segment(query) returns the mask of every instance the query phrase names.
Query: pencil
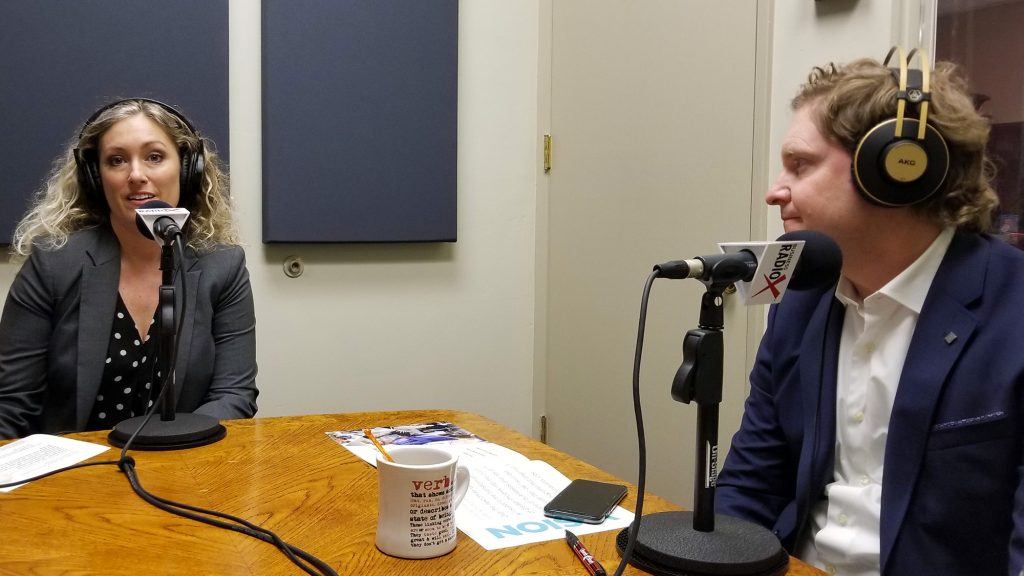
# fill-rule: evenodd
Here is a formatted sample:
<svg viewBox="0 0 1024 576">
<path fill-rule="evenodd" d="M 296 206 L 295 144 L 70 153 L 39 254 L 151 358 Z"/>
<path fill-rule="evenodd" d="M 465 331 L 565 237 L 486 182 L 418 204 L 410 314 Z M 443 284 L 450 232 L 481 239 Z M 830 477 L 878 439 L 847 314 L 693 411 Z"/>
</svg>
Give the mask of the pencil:
<svg viewBox="0 0 1024 576">
<path fill-rule="evenodd" d="M 377 439 L 373 434 L 371 429 L 367 428 L 362 430 L 364 434 L 373 444 L 381 453 L 386 460 L 390 462 L 394 462 L 393 458 L 388 454 L 381 443 Z"/>
</svg>

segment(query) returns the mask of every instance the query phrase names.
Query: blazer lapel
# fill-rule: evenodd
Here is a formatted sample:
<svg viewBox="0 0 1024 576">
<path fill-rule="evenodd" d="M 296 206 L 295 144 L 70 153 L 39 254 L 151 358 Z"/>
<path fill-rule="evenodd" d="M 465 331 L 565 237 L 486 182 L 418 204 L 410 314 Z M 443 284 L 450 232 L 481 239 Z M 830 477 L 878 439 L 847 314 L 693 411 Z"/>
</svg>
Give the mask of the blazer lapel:
<svg viewBox="0 0 1024 576">
<path fill-rule="evenodd" d="M 835 416 L 838 345 L 843 323 L 844 307 L 835 300 L 834 290 L 830 289 L 822 297 L 812 316 L 802 342 L 800 356 L 802 389 L 804 406 L 804 433 L 798 475 L 798 493 L 803 496 L 799 510 L 798 526 L 802 524 L 814 501 L 832 476 L 835 439 Z"/>
<path fill-rule="evenodd" d="M 83 429 L 87 423 L 101 383 L 115 310 L 120 267 L 119 247 L 112 233 L 99 231 L 95 246 L 85 252 L 89 259 L 83 263 L 80 306 L 79 310 L 78 355 L 76 397 L 77 404 L 76 417 L 77 429 Z"/>
<path fill-rule="evenodd" d="M 896 394 L 889 427 L 884 459 L 880 535 L 880 561 L 883 574 L 913 494 L 931 427 L 935 407 L 950 370 L 964 349 L 976 326 L 976 319 L 966 306 L 981 295 L 989 254 L 979 237 L 956 234 L 937 272 L 922 309 L 907 355 Z"/>
</svg>

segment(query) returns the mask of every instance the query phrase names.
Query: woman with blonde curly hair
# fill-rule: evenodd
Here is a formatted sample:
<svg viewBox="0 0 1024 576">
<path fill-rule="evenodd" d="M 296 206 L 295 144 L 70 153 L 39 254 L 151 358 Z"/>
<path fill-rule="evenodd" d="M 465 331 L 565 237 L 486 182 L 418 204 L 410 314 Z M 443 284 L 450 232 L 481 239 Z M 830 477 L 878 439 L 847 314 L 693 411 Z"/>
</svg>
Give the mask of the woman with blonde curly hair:
<svg viewBox="0 0 1024 576">
<path fill-rule="evenodd" d="M 187 243 L 175 283 L 184 282 L 189 301 L 178 307 L 185 310 L 175 369 L 178 411 L 204 414 L 222 419 L 252 417 L 256 410 L 255 315 L 247 269 L 232 216 L 227 177 L 210 145 L 183 115 L 170 106 L 147 98 L 120 100 L 97 110 L 55 164 L 52 173 L 16 230 L 11 251 L 23 264 L 9 292 L 0 323 L 0 438 L 15 438 L 34 433 L 105 429 L 149 409 L 157 395 L 163 368 L 158 364 L 150 332 L 161 286 L 160 246 L 137 231 L 134 210 L 153 199 L 190 210 L 183 232 Z"/>
</svg>

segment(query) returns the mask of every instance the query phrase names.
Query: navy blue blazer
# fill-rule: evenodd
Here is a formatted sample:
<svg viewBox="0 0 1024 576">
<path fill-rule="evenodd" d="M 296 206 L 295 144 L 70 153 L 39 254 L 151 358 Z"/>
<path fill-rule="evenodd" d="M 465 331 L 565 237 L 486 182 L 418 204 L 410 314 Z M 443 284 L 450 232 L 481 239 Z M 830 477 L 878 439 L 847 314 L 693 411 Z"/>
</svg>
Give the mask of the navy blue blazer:
<svg viewBox="0 0 1024 576">
<path fill-rule="evenodd" d="M 75 232 L 64 247 L 54 250 L 35 249 L 20 270 L 11 287 L 0 322 L 0 438 L 15 438 L 39 432 L 77 431 L 85 428 L 100 386 L 115 312 L 120 272 L 120 246 L 108 226 Z M 184 274 L 177 274 L 177 311 L 182 311 L 182 281 L 186 282 L 188 297 L 176 364 L 177 412 L 195 412 L 223 419 L 252 417 L 256 411 L 255 318 L 253 300 L 242 248 L 222 247 L 200 254 L 185 248 Z"/>
<path fill-rule="evenodd" d="M 885 449 L 880 531 L 880 566 L 882 575 L 932 574 L 953 575 L 1019 575 L 1024 563 L 1024 449 L 1021 426 L 1024 371 L 1024 254 L 991 236 L 956 233 L 923 305 L 898 385 Z M 811 509 L 833 477 L 837 359 L 844 312 L 832 289 L 788 293 L 782 303 L 772 308 L 750 380 L 751 387 L 742 422 L 717 482 L 716 511 L 750 520 L 773 530 L 791 552 Z"/>
</svg>

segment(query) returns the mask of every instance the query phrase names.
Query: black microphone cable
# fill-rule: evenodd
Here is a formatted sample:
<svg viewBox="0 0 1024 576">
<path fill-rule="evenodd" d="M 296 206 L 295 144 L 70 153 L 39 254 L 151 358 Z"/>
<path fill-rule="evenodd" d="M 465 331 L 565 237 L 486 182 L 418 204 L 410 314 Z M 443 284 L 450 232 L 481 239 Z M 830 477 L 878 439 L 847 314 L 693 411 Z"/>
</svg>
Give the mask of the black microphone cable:
<svg viewBox="0 0 1024 576">
<path fill-rule="evenodd" d="M 305 572 L 314 576 L 338 576 L 336 572 L 325 562 L 298 547 L 287 543 L 272 531 L 230 514 L 177 502 L 157 496 L 149 492 L 141 485 L 135 467 L 135 460 L 127 454 L 134 439 L 149 422 L 165 395 L 172 377 L 184 322 L 178 322 L 170 360 L 170 367 L 163 367 L 161 389 L 153 403 L 149 408 L 142 423 L 124 444 L 119 459 L 75 464 L 29 478 L 8 483 L 0 484 L 0 488 L 16 486 L 78 468 L 103 465 L 115 465 L 126 476 L 133 491 L 146 502 L 166 512 L 223 529 L 232 530 L 274 545 L 293 563 Z M 173 243 L 180 264 L 184 262 L 181 233 L 179 231 Z M 182 305 L 179 317 L 184 319 L 187 306 L 187 282 L 182 277 Z M 209 516 L 220 518 L 231 522 L 216 520 Z"/>
<path fill-rule="evenodd" d="M 214 510 L 202 508 L 171 500 L 152 494 L 142 486 L 135 468 L 135 460 L 127 452 L 136 435 L 142 430 L 152 417 L 168 388 L 163 385 L 157 399 L 146 414 L 146 418 L 125 444 L 119 460 L 115 462 L 121 472 L 125 474 L 133 491 L 146 502 L 169 513 L 217 527 L 238 532 L 274 545 L 291 561 L 308 574 L 337 576 L 336 572 L 323 561 L 299 548 L 285 542 L 274 532 L 232 515 Z M 213 519 L 208 516 L 218 517 L 235 523 L 234 524 Z M 315 566 L 316 570 L 305 564 L 304 560 Z"/>
<path fill-rule="evenodd" d="M 184 322 L 179 320 L 169 366 L 163 367 L 164 375 L 160 393 L 148 412 L 146 418 L 124 445 L 117 466 L 126 476 L 133 490 L 140 498 L 154 506 L 169 513 L 217 527 L 238 532 L 274 545 L 292 562 L 308 574 L 337 576 L 336 572 L 323 561 L 299 548 L 285 542 L 274 532 L 232 515 L 217 511 L 189 505 L 160 497 L 148 492 L 140 483 L 135 467 L 135 460 L 126 454 L 132 442 L 150 420 L 166 393 L 174 371 Z M 176 235 L 173 243 L 179 266 L 185 262 L 182 245 L 182 235 L 180 230 Z M 187 281 L 182 276 L 182 305 L 179 318 L 185 319 L 188 299 Z M 210 518 L 210 516 L 222 518 L 231 522 L 224 522 Z"/>
<path fill-rule="evenodd" d="M 628 543 L 623 551 L 619 564 L 614 572 L 614 576 L 621 576 L 627 565 L 631 559 L 639 531 L 645 493 L 646 461 L 646 445 L 642 414 L 639 381 L 646 320 L 649 297 L 653 282 L 661 275 L 661 270 L 656 267 L 649 276 L 645 284 L 641 304 L 632 378 L 633 402 L 637 428 L 638 450 L 638 467 L 637 500 L 634 516 L 634 520 L 629 529 Z"/>
</svg>

